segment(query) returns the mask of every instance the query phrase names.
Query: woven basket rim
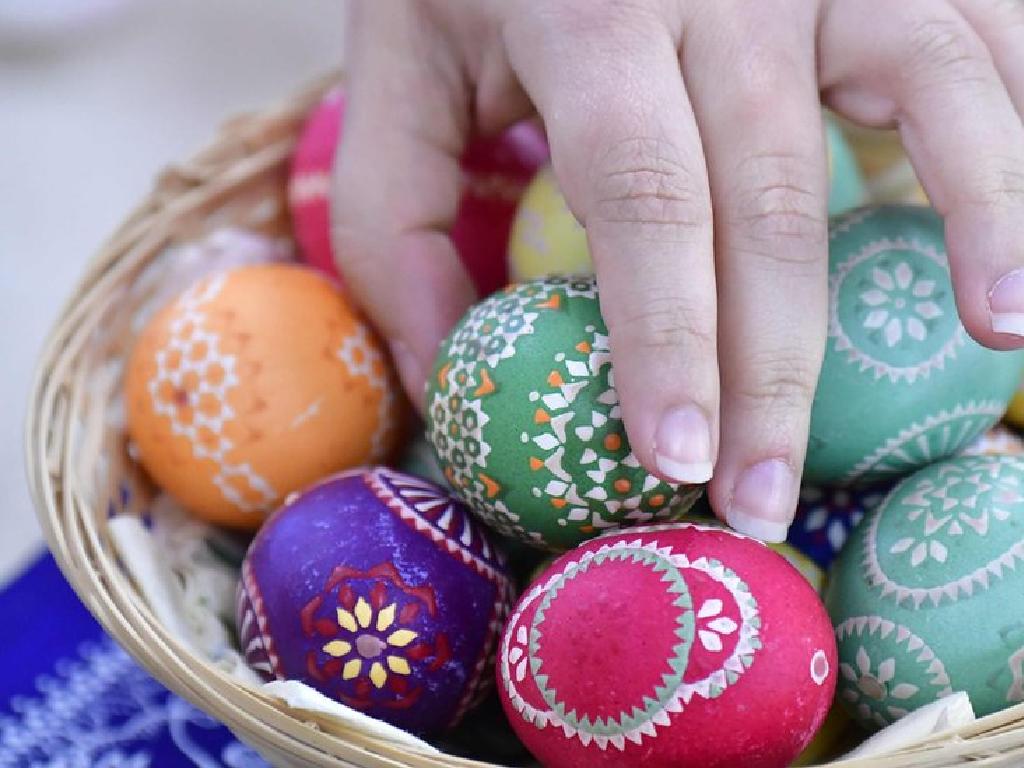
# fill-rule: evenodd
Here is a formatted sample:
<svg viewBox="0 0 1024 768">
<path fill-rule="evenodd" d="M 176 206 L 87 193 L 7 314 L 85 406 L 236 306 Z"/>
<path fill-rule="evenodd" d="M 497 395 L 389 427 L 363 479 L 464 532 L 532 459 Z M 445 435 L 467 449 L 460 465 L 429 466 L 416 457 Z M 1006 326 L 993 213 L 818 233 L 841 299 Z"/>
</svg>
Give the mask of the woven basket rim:
<svg viewBox="0 0 1024 768">
<path fill-rule="evenodd" d="M 305 114 L 341 76 L 332 71 L 272 108 L 228 120 L 213 142 L 186 161 L 162 172 L 152 191 L 123 222 L 90 261 L 61 310 L 42 347 L 32 383 L 25 429 L 25 463 L 30 491 L 47 543 L 66 579 L 111 636 L 165 686 L 221 721 L 248 743 L 280 764 L 366 768 L 486 767 L 490 764 L 446 755 L 424 755 L 355 728 L 334 727 L 327 721 L 292 714 L 280 700 L 240 683 L 188 649 L 159 623 L 119 564 L 96 520 L 104 518 L 89 507 L 73 463 L 82 431 L 75 418 L 85 394 L 87 370 L 80 361 L 104 309 L 114 300 L 116 283 L 148 260 L 173 236 L 177 221 L 228 196 L 243 184 L 286 165 Z M 979 720 L 962 729 L 939 734 L 915 746 L 884 756 L 829 763 L 836 768 L 899 768 L 916 765 L 943 768 L 960 765 L 1024 765 L 1024 703 Z"/>
</svg>

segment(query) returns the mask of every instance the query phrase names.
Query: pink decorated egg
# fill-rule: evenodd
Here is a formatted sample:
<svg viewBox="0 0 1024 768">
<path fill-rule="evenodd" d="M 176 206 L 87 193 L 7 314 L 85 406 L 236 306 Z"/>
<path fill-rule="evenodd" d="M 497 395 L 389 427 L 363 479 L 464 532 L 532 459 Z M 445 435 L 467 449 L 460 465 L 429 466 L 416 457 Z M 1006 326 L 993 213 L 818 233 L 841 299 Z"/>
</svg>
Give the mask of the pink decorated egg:
<svg viewBox="0 0 1024 768">
<path fill-rule="evenodd" d="M 681 523 L 628 530 L 597 538 L 560 557 L 522 597 L 507 624 L 499 651 L 497 676 L 504 707 L 520 739 L 545 766 L 552 768 L 643 765 L 647 768 L 737 766 L 767 768 L 788 766 L 810 741 L 830 710 L 836 681 L 836 647 L 828 615 L 807 579 L 763 544 L 723 529 Z"/>
<path fill-rule="evenodd" d="M 505 253 L 517 204 L 536 171 L 545 164 L 549 155 L 543 130 L 533 122 L 523 122 L 494 137 L 480 138 L 470 143 L 462 160 L 464 192 L 451 234 L 457 249 L 479 293 L 484 297 L 507 283 Z M 330 239 L 330 186 L 335 153 L 342 127 L 345 106 L 344 91 L 339 87 L 328 93 L 307 119 L 293 156 L 288 194 L 296 239 L 304 261 L 338 277 Z"/>
<path fill-rule="evenodd" d="M 331 244 L 330 227 L 330 197 L 332 169 L 345 106 L 343 92 L 340 87 L 330 91 L 308 116 L 293 155 L 287 193 L 292 217 L 294 234 L 303 261 L 332 275 L 337 275 Z"/>
</svg>

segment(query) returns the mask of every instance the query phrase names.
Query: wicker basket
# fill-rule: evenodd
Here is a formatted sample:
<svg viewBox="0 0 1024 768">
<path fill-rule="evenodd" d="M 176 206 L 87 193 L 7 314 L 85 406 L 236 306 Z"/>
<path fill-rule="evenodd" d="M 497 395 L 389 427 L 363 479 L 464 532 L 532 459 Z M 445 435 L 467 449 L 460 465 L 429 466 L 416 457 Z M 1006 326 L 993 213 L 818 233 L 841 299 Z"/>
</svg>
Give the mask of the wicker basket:
<svg viewBox="0 0 1024 768">
<path fill-rule="evenodd" d="M 288 159 L 304 115 L 335 78 L 327 78 L 277 108 L 228 122 L 214 143 L 189 161 L 163 173 L 149 198 L 133 213 L 90 264 L 45 345 L 32 392 L 27 422 L 27 464 L 31 490 L 50 546 L 67 579 L 108 632 L 165 685 L 226 724 L 235 733 L 277 766 L 356 766 L 360 768 L 408 766 L 480 766 L 485 764 L 450 756 L 424 754 L 372 730 L 329 718 L 298 714 L 256 686 L 245 685 L 196 654 L 160 621 L 117 559 L 108 522 L 108 506 L 129 486 L 142 501 L 151 491 L 130 462 L 118 418 L 111 418 L 120 386 L 121 362 L 131 342 L 131 315 L 157 289 L 139 278 L 169 245 L 187 242 L 228 223 L 275 236 L 289 236 L 284 193 Z M 1024 766 L 1024 705 L 977 721 L 958 732 L 949 731 L 901 752 L 868 759 L 848 760 L 834 765 L 883 767 Z"/>
</svg>

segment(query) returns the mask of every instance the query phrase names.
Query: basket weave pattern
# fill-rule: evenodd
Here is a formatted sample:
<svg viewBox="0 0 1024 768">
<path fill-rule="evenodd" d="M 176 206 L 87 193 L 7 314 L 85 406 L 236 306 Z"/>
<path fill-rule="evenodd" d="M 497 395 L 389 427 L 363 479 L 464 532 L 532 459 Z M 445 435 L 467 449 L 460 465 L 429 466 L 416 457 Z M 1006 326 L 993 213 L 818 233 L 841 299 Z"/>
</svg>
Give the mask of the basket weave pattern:
<svg viewBox="0 0 1024 768">
<path fill-rule="evenodd" d="M 31 489 L 47 540 L 64 574 L 89 609 L 120 644 L 166 686 L 220 720 L 276 766 L 379 768 L 486 765 L 457 757 L 425 755 L 361 729 L 342 724 L 331 718 L 292 713 L 283 701 L 240 682 L 194 653 L 157 620 L 119 562 L 108 529 L 108 507 L 120 498 L 140 512 L 153 493 L 128 456 L 119 406 L 122 363 L 133 342 L 132 316 L 161 289 L 158 281 L 141 279 L 146 273 L 159 274 L 159 261 L 168 246 L 189 242 L 225 225 L 237 226 L 275 237 L 290 235 L 284 195 L 288 161 L 305 114 L 336 79 L 330 76 L 274 109 L 229 121 L 212 144 L 190 160 L 163 172 L 150 196 L 129 217 L 90 264 L 44 346 L 32 393 L 27 421 L 27 465 Z M 978 721 L 957 732 L 947 732 L 907 750 L 881 757 L 837 762 L 833 766 L 878 768 L 976 766 L 1024 766 L 1024 708 L 1023 704 Z"/>
</svg>

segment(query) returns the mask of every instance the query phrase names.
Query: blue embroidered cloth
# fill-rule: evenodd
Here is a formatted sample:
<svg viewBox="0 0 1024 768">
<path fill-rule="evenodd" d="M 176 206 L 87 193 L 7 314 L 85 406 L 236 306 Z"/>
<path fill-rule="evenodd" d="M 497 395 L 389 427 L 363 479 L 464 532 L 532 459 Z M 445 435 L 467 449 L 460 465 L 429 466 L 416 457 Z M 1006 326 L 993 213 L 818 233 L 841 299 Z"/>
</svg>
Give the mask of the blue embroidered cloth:
<svg viewBox="0 0 1024 768">
<path fill-rule="evenodd" d="M 227 729 L 156 682 L 105 634 L 68 585 L 50 555 L 42 555 L 0 593 L 0 768 L 177 768 L 182 765 L 203 768 L 264 768 L 267 764 L 249 748 L 237 741 Z"/>
</svg>

